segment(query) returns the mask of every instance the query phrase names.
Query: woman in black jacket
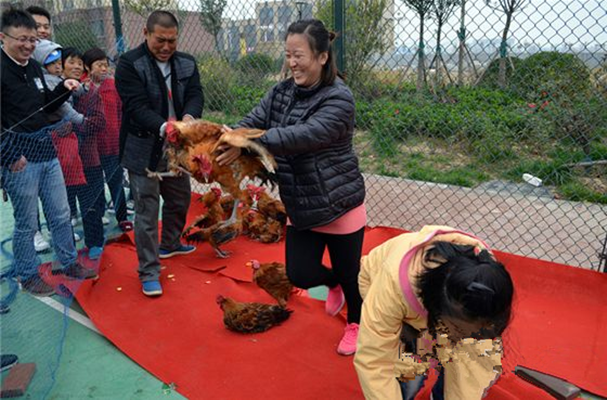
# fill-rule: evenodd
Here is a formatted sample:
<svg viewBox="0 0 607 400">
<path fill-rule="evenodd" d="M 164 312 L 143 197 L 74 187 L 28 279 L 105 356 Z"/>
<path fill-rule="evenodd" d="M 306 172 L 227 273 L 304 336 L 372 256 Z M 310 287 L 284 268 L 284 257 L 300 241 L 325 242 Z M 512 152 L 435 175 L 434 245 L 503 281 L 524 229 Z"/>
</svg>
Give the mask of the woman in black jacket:
<svg viewBox="0 0 607 400">
<path fill-rule="evenodd" d="M 357 283 L 366 216 L 364 205 L 365 186 L 352 145 L 355 107 L 351 91 L 338 76 L 331 46 L 334 34 L 329 33 L 320 20 L 302 20 L 294 23 L 288 28 L 285 47 L 285 57 L 292 76 L 271 89 L 256 108 L 240 122 L 239 126 L 267 130 L 259 140 L 275 157 L 278 164 L 278 175 L 280 195 L 289 216 L 286 238 L 286 265 L 288 277 L 295 286 L 305 289 L 322 285 L 330 287 L 325 308 L 328 314 L 336 316 L 346 302 L 348 307 L 348 323 L 337 350 L 342 355 L 355 354 L 362 301 Z M 240 149 L 230 148 L 218 160 L 223 164 L 231 163 L 240 153 Z M 332 270 L 321 265 L 325 247 L 330 251 Z"/>
</svg>

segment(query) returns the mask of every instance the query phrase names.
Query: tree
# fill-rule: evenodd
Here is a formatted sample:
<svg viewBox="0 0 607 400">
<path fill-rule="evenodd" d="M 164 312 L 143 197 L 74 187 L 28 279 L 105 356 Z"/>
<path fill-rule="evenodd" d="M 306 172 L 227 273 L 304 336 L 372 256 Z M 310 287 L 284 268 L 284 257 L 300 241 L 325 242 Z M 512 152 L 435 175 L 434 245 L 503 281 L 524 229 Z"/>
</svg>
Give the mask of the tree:
<svg viewBox="0 0 607 400">
<path fill-rule="evenodd" d="M 424 23 L 433 6 L 434 2 L 433 0 L 403 0 L 404 4 L 417 13 L 420 21 L 419 36 L 419 43 L 417 52 L 418 60 L 417 82 L 416 87 L 419 94 L 423 89 L 425 78 L 425 59 L 424 46 L 425 48 L 424 39 Z"/>
<path fill-rule="evenodd" d="M 437 42 L 436 47 L 436 53 L 433 61 L 430 65 L 436 62 L 435 66 L 436 70 L 435 79 L 435 87 L 438 87 L 440 81 L 441 63 L 445 67 L 445 71 L 451 80 L 449 74 L 442 56 L 441 39 L 442 29 L 444 25 L 453 13 L 455 8 L 460 2 L 460 0 L 434 0 L 432 8 L 432 15 L 437 25 L 437 34 L 436 38 Z"/>
<path fill-rule="evenodd" d="M 218 54 L 222 54 L 222 49 L 219 48 L 219 35 L 222 29 L 222 16 L 228 0 L 200 0 L 200 21 L 202 25 L 215 39 L 215 47 Z"/>
<path fill-rule="evenodd" d="M 156 10 L 165 9 L 170 8 L 172 4 L 172 0 L 125 0 L 124 3 L 127 9 L 143 17 L 143 18 L 147 18 L 150 13 Z"/>
<path fill-rule="evenodd" d="M 353 86 L 365 79 L 372 67 L 367 64 L 374 54 L 381 54 L 385 52 L 388 45 L 385 36 L 381 34 L 382 30 L 382 20 L 388 5 L 388 0 L 358 0 L 356 1 L 348 1 L 345 12 L 346 28 L 344 33 L 336 32 L 345 36 L 346 71 L 349 82 Z M 316 8 L 316 17 L 322 21 L 329 30 L 334 30 L 333 0 L 326 1 L 318 0 Z"/>
<path fill-rule="evenodd" d="M 513 14 L 523 8 L 523 4 L 528 0 L 485 0 L 487 5 L 491 8 L 497 11 L 502 12 L 506 15 L 506 20 L 504 29 L 502 35 L 499 51 L 499 68 L 498 83 L 501 88 L 506 88 L 506 76 L 507 48 L 507 40 L 509 31 L 513 18 Z"/>
<path fill-rule="evenodd" d="M 59 22 L 55 28 L 55 39 L 57 43 L 61 44 L 64 48 L 69 47 L 74 47 L 82 51 L 85 51 L 94 47 L 99 47 L 99 41 L 92 31 L 90 25 L 84 21 L 75 21 L 71 22 Z"/>
</svg>

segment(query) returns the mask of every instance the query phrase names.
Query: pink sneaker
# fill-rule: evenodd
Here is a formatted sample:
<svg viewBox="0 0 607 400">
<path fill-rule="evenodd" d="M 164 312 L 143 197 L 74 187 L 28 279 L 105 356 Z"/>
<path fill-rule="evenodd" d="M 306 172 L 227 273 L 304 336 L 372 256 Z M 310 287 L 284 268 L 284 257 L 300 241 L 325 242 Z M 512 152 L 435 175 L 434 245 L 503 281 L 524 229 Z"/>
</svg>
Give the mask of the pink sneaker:
<svg viewBox="0 0 607 400">
<path fill-rule="evenodd" d="M 344 334 L 338 346 L 337 350 L 338 354 L 342 355 L 347 356 L 351 355 L 355 353 L 357 348 L 357 340 L 359 329 L 359 324 L 354 323 L 350 323 L 345 326 Z"/>
<path fill-rule="evenodd" d="M 345 304 L 345 297 L 342 290 L 340 285 L 338 285 L 333 288 L 329 288 L 329 290 L 325 305 L 325 309 L 327 314 L 334 316 L 338 314 Z"/>
</svg>

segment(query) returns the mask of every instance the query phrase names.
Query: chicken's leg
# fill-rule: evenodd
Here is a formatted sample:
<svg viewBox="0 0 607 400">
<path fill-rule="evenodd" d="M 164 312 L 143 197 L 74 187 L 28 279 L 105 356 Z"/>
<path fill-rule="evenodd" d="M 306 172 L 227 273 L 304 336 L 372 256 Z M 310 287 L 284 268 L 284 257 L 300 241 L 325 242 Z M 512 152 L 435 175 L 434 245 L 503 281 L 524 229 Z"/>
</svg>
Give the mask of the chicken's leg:
<svg viewBox="0 0 607 400">
<path fill-rule="evenodd" d="M 150 178 L 156 179 L 160 181 L 161 181 L 166 177 L 178 177 L 182 175 L 182 173 L 184 173 L 188 175 L 191 175 L 191 173 L 183 168 L 178 166 L 177 165 L 176 170 L 177 171 L 158 172 L 152 171 L 146 168 L 147 177 Z"/>
<path fill-rule="evenodd" d="M 238 208 L 240 201 L 238 198 L 235 198 L 232 213 L 230 217 L 226 220 L 220 223 L 219 226 L 222 227 L 228 226 L 233 224 L 237 222 L 238 216 Z"/>
</svg>

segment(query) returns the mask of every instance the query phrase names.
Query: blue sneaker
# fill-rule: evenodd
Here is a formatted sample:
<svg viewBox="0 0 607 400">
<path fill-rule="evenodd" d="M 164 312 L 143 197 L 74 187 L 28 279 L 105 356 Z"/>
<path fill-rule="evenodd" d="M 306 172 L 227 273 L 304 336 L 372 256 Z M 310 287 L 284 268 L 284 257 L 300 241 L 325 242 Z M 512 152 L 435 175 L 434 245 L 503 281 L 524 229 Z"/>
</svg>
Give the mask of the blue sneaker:
<svg viewBox="0 0 607 400">
<path fill-rule="evenodd" d="M 88 255 L 89 259 L 94 260 L 96 260 L 100 258 L 103 252 L 103 247 L 99 247 L 95 246 L 89 249 Z"/>
<path fill-rule="evenodd" d="M 164 259 L 179 255 L 184 255 L 189 254 L 195 251 L 197 247 L 189 245 L 185 245 L 181 245 L 176 249 L 171 251 L 163 249 L 159 249 L 159 257 L 160 259 Z"/>
<path fill-rule="evenodd" d="M 162 288 L 158 280 L 153 280 L 155 281 L 150 281 L 142 282 L 142 288 L 143 294 L 150 297 L 155 297 L 160 296 L 164 293 L 163 292 Z"/>
</svg>

